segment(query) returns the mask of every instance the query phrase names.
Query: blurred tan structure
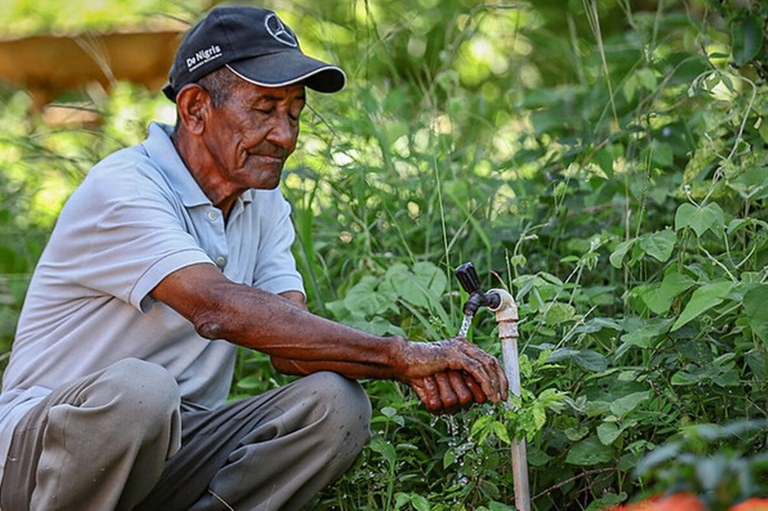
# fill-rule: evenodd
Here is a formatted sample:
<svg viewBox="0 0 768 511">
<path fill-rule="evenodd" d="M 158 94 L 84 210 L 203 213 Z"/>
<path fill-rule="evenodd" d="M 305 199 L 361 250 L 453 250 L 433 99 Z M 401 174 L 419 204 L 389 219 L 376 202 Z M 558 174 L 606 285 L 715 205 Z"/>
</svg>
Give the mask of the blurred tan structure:
<svg viewBox="0 0 768 511">
<path fill-rule="evenodd" d="M 108 91 L 117 80 L 127 80 L 158 91 L 164 84 L 184 27 L 181 23 L 178 28 L 160 30 L 100 33 L 87 33 L 71 35 L 37 35 L 12 39 L 0 40 L 0 80 L 26 88 L 32 96 L 36 108 L 41 109 L 65 91 L 82 90 L 90 84 L 97 82 Z"/>
</svg>

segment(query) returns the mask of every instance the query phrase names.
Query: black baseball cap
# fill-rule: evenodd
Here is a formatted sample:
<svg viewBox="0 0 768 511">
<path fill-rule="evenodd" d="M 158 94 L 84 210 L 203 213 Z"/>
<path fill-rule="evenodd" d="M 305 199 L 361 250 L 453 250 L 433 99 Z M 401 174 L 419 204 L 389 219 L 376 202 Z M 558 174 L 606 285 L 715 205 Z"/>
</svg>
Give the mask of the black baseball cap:
<svg viewBox="0 0 768 511">
<path fill-rule="evenodd" d="M 272 11 L 251 6 L 220 6 L 213 9 L 186 34 L 179 47 L 169 74 L 169 82 L 163 89 L 164 94 L 174 102 L 177 94 L 182 87 L 199 79 L 221 67 L 226 66 L 241 78 L 254 84 L 266 87 L 278 87 L 302 82 L 308 87 L 320 92 L 335 92 L 343 88 L 346 82 L 346 74 L 338 67 L 307 56 L 301 50 L 295 33 Z"/>
</svg>

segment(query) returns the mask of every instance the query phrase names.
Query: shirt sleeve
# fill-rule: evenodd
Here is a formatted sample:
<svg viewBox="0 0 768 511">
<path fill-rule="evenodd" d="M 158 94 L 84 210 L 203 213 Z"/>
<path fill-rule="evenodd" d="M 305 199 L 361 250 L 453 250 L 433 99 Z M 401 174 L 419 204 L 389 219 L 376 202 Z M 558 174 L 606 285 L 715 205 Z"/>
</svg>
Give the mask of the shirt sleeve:
<svg viewBox="0 0 768 511">
<path fill-rule="evenodd" d="M 269 203 L 270 215 L 261 215 L 261 229 L 262 236 L 259 244 L 257 262 L 254 273 L 252 286 L 274 293 L 280 293 L 288 291 L 298 291 L 305 294 L 302 277 L 296 268 L 296 263 L 291 250 L 295 237 L 295 230 L 291 217 L 291 208 L 279 189 L 268 191 L 258 191 L 257 194 L 270 196 L 270 201 L 261 201 L 261 204 Z"/>
<path fill-rule="evenodd" d="M 77 293 L 88 293 L 114 296 L 143 311 L 152 302 L 145 299 L 154 287 L 169 274 L 188 265 L 213 262 L 184 228 L 181 210 L 183 206 L 152 169 L 130 161 L 123 165 L 112 165 L 106 170 L 95 168 L 71 198 L 63 210 L 47 250 L 53 251 L 50 258 L 53 263 L 62 266 L 60 274 L 65 278 L 73 280 L 61 289 L 72 289 L 72 282 L 77 283 Z"/>
</svg>

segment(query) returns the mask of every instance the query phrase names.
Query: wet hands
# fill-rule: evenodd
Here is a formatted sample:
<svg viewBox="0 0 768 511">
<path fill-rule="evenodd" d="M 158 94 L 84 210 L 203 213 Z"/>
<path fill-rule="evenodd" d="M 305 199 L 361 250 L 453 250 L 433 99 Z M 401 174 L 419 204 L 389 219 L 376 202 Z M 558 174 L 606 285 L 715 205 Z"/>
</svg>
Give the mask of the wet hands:
<svg viewBox="0 0 768 511">
<path fill-rule="evenodd" d="M 468 407 L 474 403 L 483 403 L 487 401 L 487 396 L 468 373 L 456 371 L 448 371 L 412 381 L 411 386 L 428 411 L 434 414 L 453 414 Z"/>
<path fill-rule="evenodd" d="M 433 413 L 454 413 L 475 403 L 483 403 L 490 399 L 494 404 L 506 400 L 508 383 L 499 362 L 479 348 L 463 338 L 455 338 L 434 343 L 409 343 L 405 358 L 404 380 L 409 383 L 428 410 Z"/>
</svg>

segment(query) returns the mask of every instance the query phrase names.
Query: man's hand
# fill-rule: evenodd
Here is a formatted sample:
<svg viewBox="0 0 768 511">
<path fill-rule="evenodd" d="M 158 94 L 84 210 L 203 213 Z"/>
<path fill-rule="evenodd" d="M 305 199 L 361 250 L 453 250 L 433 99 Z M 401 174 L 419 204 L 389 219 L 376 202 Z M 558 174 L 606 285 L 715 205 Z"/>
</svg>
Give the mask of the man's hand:
<svg viewBox="0 0 768 511">
<path fill-rule="evenodd" d="M 474 402 L 482 403 L 489 399 L 495 403 L 506 400 L 508 384 L 503 371 L 497 360 L 463 338 L 456 338 L 432 343 L 406 343 L 399 358 L 394 364 L 403 381 L 409 383 L 430 412 L 437 413 L 452 413 Z"/>
<path fill-rule="evenodd" d="M 428 411 L 434 414 L 452 414 L 468 407 L 475 403 L 481 404 L 487 401 L 487 397 L 474 379 L 467 372 L 450 371 L 443 373 L 439 373 L 433 376 L 415 380 L 411 382 L 411 386 Z"/>
</svg>

